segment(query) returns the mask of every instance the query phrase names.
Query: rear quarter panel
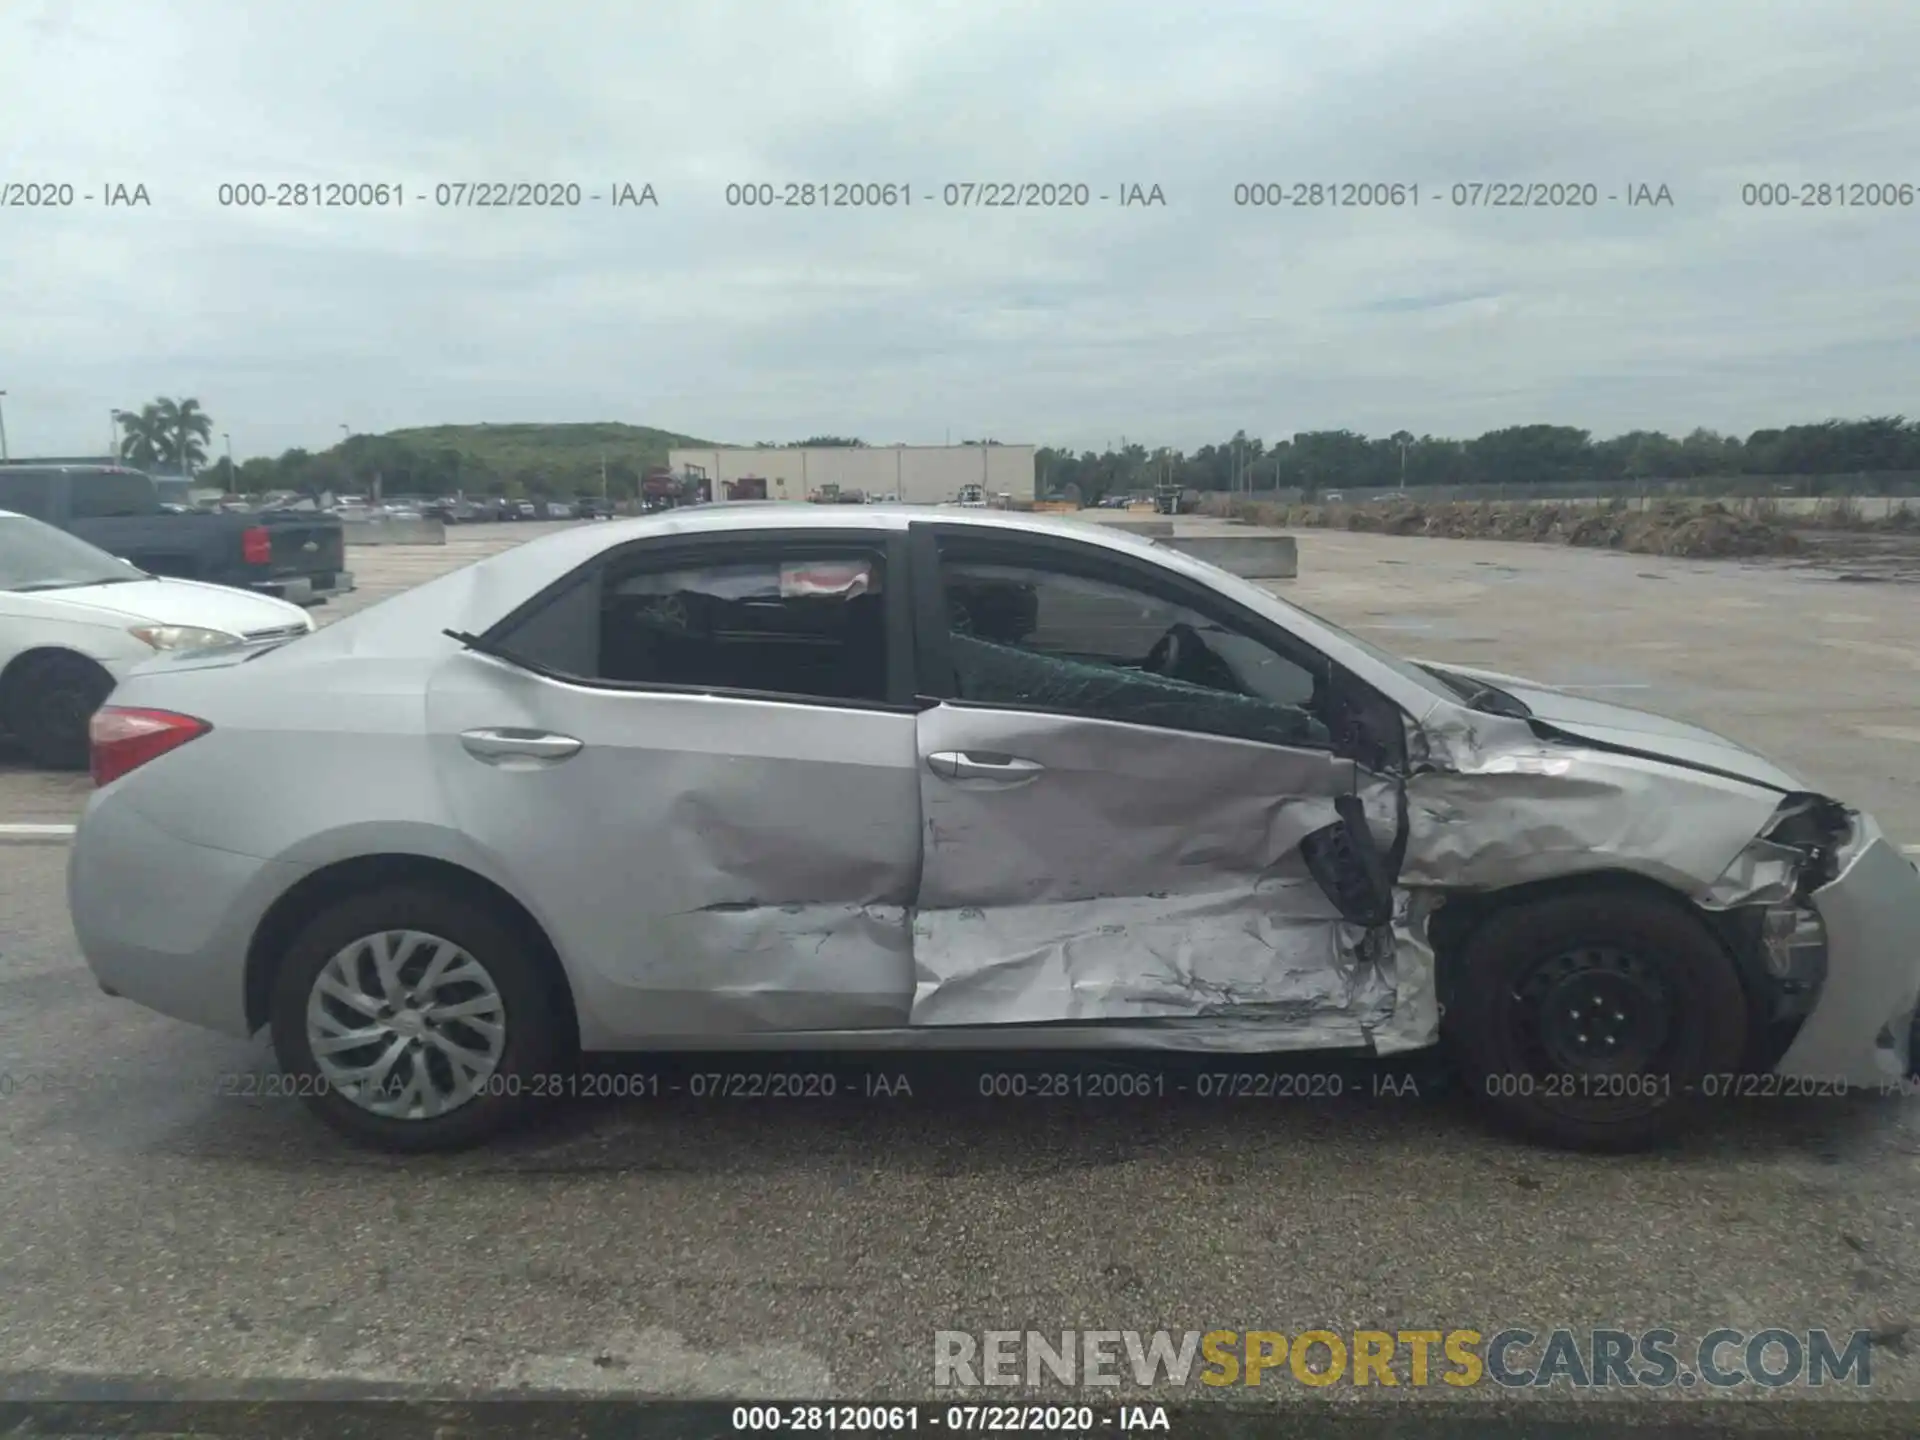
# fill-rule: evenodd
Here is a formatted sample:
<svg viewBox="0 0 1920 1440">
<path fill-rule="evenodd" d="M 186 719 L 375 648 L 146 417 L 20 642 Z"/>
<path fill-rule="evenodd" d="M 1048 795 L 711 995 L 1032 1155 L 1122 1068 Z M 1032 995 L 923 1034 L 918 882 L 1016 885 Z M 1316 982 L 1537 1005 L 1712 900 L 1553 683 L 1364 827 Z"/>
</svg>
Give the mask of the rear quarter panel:
<svg viewBox="0 0 1920 1440">
<path fill-rule="evenodd" d="M 112 785 L 157 827 L 190 842 L 309 869 L 355 855 L 394 850 L 468 863 L 471 849 L 445 819 L 426 756 L 418 659 L 347 656 L 314 665 L 274 666 L 271 652 L 258 660 L 213 668 L 143 670 L 125 680 L 113 696 L 116 704 L 168 708 L 209 720 L 214 730 Z"/>
</svg>

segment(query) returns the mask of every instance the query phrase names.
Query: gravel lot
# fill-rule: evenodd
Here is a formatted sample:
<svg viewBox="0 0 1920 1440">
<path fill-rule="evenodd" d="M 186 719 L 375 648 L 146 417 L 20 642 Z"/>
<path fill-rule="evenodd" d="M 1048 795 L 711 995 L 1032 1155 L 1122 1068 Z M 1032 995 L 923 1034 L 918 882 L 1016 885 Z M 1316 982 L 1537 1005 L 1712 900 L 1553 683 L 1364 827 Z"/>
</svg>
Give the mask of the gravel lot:
<svg viewBox="0 0 1920 1440">
<path fill-rule="evenodd" d="M 1541 1152 L 1489 1137 L 1432 1070 L 1351 1072 L 1335 1098 L 1129 1101 L 984 1100 L 965 1065 L 883 1067 L 907 1075 L 913 1097 L 812 1100 L 619 1100 L 558 1107 L 540 1132 L 476 1155 L 400 1162 L 343 1149 L 292 1100 L 260 1093 L 272 1074 L 266 1047 L 205 1035 L 101 996 L 82 967 L 65 918 L 60 844 L 9 843 L 0 850 L 0 1393 L 71 1389 L 121 1376 L 175 1388 L 249 1384 L 269 1392 L 317 1381 L 720 1395 L 929 1397 L 936 1329 L 1334 1329 L 1619 1327 L 1876 1330 L 1872 1394 L 1920 1400 L 1920 1368 L 1904 1329 L 1920 1311 L 1920 1110 L 1901 1101 L 1757 1101 L 1729 1107 L 1719 1130 L 1669 1155 L 1606 1161 Z M 1909 586 L 1845 584 L 1817 569 L 1670 560 L 1534 546 L 1302 532 L 1300 579 L 1276 588 L 1378 642 L 1424 657 L 1515 671 L 1700 721 L 1773 753 L 1823 787 L 1873 808 L 1898 840 L 1920 843 L 1920 609 Z M 457 529 L 446 548 L 355 553 L 364 590 L 326 620 L 550 526 Z M 0 822 L 65 823 L 85 803 L 85 781 L 37 774 L 0 755 Z M 1374 1096 L 1381 1073 L 1417 1085 L 1419 1095 Z M 1285 1376 L 1254 1397 L 1302 1395 Z"/>
</svg>

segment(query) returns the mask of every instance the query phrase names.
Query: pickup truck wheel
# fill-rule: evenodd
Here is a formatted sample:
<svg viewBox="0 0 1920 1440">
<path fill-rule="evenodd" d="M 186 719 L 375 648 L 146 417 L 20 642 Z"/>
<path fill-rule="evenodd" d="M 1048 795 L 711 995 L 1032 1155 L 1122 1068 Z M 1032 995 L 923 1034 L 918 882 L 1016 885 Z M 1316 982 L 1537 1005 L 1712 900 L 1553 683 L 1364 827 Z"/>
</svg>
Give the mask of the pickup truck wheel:
<svg viewBox="0 0 1920 1440">
<path fill-rule="evenodd" d="M 1520 1134 L 1553 1146 L 1605 1152 L 1641 1149 L 1670 1138 L 1699 1116 L 1716 1077 L 1738 1071 L 1747 1039 L 1747 1001 L 1732 958 L 1702 923 L 1679 901 L 1632 889 L 1598 886 L 1500 910 L 1472 934 L 1464 948 L 1455 996 L 1442 1025 L 1480 1101 Z"/>
<path fill-rule="evenodd" d="M 43 768 L 67 770 L 87 769 L 90 755 L 88 728 L 91 717 L 114 689 L 115 679 L 96 662 L 75 654 L 50 654 L 28 662 L 12 683 L 9 704 L 11 728 L 32 761 Z"/>
</svg>

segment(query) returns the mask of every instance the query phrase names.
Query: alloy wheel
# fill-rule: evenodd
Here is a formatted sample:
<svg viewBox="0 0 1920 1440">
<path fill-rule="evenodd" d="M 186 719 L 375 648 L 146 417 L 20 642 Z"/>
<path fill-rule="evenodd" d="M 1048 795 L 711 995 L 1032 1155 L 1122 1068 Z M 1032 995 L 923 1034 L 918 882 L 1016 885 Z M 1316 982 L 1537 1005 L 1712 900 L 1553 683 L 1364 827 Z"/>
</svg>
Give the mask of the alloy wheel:
<svg viewBox="0 0 1920 1440">
<path fill-rule="evenodd" d="M 369 1113 L 392 1119 L 429 1120 L 461 1107 L 481 1093 L 499 1068 L 506 1042 L 506 1008 L 492 975 L 462 947 L 441 937 L 415 930 L 388 930 L 362 937 L 337 950 L 315 977 L 306 1006 L 306 1038 L 319 1072 L 330 1088 Z"/>
</svg>

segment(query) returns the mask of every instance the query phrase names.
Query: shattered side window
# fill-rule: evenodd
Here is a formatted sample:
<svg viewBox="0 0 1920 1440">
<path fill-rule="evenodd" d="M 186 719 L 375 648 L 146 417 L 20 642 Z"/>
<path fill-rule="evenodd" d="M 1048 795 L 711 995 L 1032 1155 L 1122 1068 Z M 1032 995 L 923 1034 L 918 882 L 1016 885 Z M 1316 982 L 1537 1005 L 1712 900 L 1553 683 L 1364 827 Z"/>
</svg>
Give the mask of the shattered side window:
<svg viewBox="0 0 1920 1440">
<path fill-rule="evenodd" d="M 1196 612 L 1121 585 L 1022 567 L 952 564 L 943 567 L 951 650 L 959 698 L 1293 746 L 1330 744 L 1329 731 L 1315 713 L 1319 689 L 1311 672 L 1254 639 L 1232 632 Z"/>
<path fill-rule="evenodd" d="M 883 560 L 876 554 L 768 554 L 761 558 L 700 566 L 647 564 L 610 574 L 602 590 L 598 675 L 602 679 L 884 703 L 888 683 L 882 588 Z"/>
</svg>

